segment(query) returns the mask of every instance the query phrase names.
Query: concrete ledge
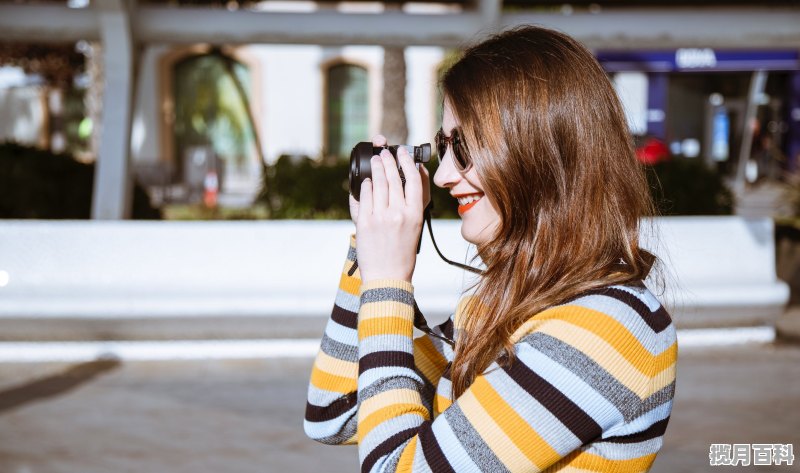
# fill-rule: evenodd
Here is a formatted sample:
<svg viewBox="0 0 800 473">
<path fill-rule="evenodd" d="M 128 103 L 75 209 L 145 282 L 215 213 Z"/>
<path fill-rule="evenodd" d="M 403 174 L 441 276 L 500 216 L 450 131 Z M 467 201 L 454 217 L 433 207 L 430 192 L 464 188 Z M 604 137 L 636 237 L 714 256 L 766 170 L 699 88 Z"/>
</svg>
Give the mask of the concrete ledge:
<svg viewBox="0 0 800 473">
<path fill-rule="evenodd" d="M 353 223 L 341 221 L 219 222 L 137 222 L 5 221 L 0 224 L 0 338 L 5 339 L 35 339 L 46 340 L 88 338 L 113 339 L 318 337 L 331 310 Z M 715 327 L 775 324 L 789 298 L 788 286 L 775 277 L 775 252 L 772 220 L 734 217 L 670 217 L 644 221 L 642 245 L 657 254 L 665 264 L 654 271 L 647 283 L 671 313 L 678 327 Z M 426 231 L 414 276 L 415 296 L 431 325 L 449 317 L 463 291 L 475 281 L 474 276 L 444 263 L 435 254 Z M 460 221 L 434 221 L 437 241 L 444 254 L 455 261 L 469 262 L 474 250 L 460 236 Z"/>
</svg>

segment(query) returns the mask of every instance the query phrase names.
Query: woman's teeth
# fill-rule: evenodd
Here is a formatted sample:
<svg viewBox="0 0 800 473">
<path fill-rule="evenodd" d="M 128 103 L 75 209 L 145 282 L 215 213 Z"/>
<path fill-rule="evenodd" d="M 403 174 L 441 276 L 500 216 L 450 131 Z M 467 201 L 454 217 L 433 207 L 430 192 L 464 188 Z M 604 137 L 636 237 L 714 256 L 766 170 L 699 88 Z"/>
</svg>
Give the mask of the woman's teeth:
<svg viewBox="0 0 800 473">
<path fill-rule="evenodd" d="M 457 199 L 459 204 L 458 209 L 459 216 L 464 214 L 476 205 L 478 201 L 482 198 L 483 194 L 471 194 L 471 195 L 459 197 Z"/>
<path fill-rule="evenodd" d="M 457 198 L 459 205 L 466 205 L 474 201 L 475 201 L 479 200 L 482 196 L 483 195 L 474 194 L 473 195 L 463 196 L 465 197 L 461 197 Z"/>
</svg>

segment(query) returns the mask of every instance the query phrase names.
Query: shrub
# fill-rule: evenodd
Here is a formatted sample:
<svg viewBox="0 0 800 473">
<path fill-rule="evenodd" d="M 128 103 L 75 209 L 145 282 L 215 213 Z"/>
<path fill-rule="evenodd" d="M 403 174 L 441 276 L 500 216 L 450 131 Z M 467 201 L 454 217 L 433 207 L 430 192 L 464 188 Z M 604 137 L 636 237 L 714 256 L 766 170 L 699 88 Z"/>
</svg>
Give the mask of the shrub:
<svg viewBox="0 0 800 473">
<path fill-rule="evenodd" d="M 269 211 L 269 216 L 273 219 L 349 219 L 348 192 L 349 161 L 338 161 L 332 164 L 318 162 L 304 156 L 300 157 L 283 155 L 273 165 L 268 166 L 257 202 L 265 204 Z M 431 183 L 434 206 L 433 216 L 439 218 L 456 218 L 456 202 L 445 189 L 439 189 Z M 431 176 L 436 171 L 432 169 Z"/>
<path fill-rule="evenodd" d="M 699 160 L 675 157 L 647 167 L 647 177 L 653 198 L 660 215 L 728 215 L 733 213 L 735 198 L 720 174 L 710 169 Z"/>
<path fill-rule="evenodd" d="M 91 210 L 95 165 L 77 162 L 72 156 L 12 143 L 0 144 L 0 218 L 13 219 L 91 219 Z M 151 206 L 147 193 L 140 185 L 134 184 L 132 219 L 161 219 L 161 214 L 159 210 Z"/>
</svg>

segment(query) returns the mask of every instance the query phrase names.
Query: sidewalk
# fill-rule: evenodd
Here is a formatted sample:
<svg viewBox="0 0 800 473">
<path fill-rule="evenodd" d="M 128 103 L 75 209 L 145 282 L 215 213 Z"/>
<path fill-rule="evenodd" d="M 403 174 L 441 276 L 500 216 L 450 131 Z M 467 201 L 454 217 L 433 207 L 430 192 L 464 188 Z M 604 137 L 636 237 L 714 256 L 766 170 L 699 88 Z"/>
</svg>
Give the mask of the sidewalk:
<svg viewBox="0 0 800 473">
<path fill-rule="evenodd" d="M 357 472 L 357 451 L 351 447 L 322 446 L 306 438 L 301 427 L 311 358 L 225 361 L 143 362 L 120 363 L 113 361 L 79 364 L 0 364 L 0 471 L 11 473 L 92 473 L 158 471 L 174 473 L 314 472 Z M 800 457 L 800 345 L 767 344 L 710 349 L 683 349 L 680 355 L 675 403 L 664 446 L 651 471 L 658 473 L 689 473 L 728 470 L 707 465 L 710 443 L 793 443 L 796 456 Z M 798 472 L 799 458 L 793 467 L 781 466 L 739 468 L 735 471 Z"/>
</svg>

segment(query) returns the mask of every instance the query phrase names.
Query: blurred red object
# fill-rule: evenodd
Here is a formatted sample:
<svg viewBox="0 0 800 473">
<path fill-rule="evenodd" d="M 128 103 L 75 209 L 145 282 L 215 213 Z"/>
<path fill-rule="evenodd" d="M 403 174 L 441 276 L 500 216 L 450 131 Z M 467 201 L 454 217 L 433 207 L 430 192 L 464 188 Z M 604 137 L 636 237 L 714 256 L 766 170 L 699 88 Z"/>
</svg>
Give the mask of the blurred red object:
<svg viewBox="0 0 800 473">
<path fill-rule="evenodd" d="M 647 165 L 653 165 L 669 159 L 669 148 L 664 142 L 656 138 L 648 138 L 641 147 L 636 149 L 636 156 L 639 161 Z"/>
</svg>

